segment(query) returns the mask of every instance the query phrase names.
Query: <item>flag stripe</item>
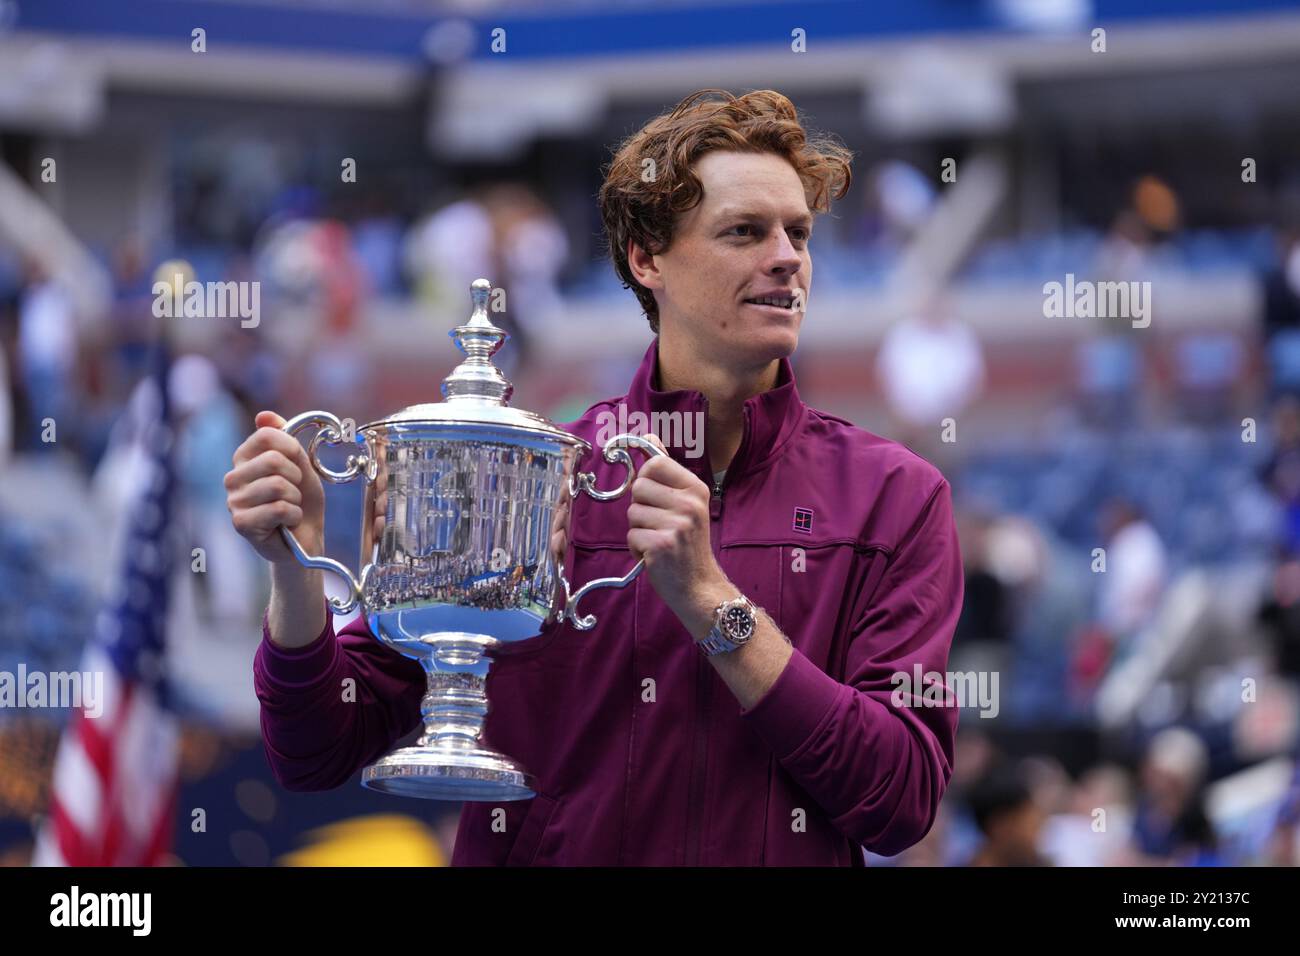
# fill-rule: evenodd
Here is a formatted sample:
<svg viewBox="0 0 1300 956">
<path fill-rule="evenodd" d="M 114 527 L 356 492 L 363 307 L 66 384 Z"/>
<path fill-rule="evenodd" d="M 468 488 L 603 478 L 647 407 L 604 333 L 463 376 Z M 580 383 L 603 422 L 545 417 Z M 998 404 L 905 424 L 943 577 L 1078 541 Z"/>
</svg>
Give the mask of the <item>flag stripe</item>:
<svg viewBox="0 0 1300 956">
<path fill-rule="evenodd" d="M 92 762 L 83 747 L 74 745 L 61 748 L 55 765 L 52 791 L 64 812 L 83 831 L 93 831 L 99 824 L 103 801 L 104 779 Z"/>
</svg>

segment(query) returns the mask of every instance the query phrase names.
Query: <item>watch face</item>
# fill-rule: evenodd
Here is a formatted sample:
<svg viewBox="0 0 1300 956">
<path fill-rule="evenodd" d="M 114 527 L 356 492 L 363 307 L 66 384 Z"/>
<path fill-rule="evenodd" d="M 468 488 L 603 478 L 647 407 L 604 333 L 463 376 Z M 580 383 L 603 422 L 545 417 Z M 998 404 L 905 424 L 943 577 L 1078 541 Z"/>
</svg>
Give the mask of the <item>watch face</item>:
<svg viewBox="0 0 1300 956">
<path fill-rule="evenodd" d="M 751 639 L 755 626 L 755 621 L 751 612 L 745 606 L 734 606 L 729 608 L 724 612 L 721 629 L 729 640 L 736 643 L 742 643 Z"/>
</svg>

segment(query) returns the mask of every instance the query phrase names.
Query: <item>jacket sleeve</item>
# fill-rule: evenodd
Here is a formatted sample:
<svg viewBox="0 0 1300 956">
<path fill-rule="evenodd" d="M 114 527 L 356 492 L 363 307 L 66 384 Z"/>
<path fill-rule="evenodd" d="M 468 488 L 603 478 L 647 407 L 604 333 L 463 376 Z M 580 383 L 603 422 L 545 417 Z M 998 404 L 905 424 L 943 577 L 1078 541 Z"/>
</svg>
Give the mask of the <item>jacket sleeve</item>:
<svg viewBox="0 0 1300 956">
<path fill-rule="evenodd" d="M 264 749 L 276 780 L 287 789 L 298 791 L 326 790 L 342 785 L 359 768 L 375 760 L 418 725 L 420 703 L 426 684 L 422 667 L 380 643 L 371 634 L 362 617 L 352 620 L 335 636 L 332 614 L 327 611 L 325 628 L 311 644 L 288 650 L 272 643 L 265 614 L 263 620 L 263 638 L 254 658 L 254 688 L 261 706 L 260 721 Z"/>
<path fill-rule="evenodd" d="M 905 675 L 913 683 L 916 664 L 922 673 L 946 673 L 951 642 L 962 604 L 964 586 L 961 556 L 952 514 L 950 486 L 941 479 L 912 525 L 889 556 L 876 585 L 854 599 L 844 684 L 831 677 L 796 649 L 778 679 L 756 705 L 740 715 L 770 745 L 782 765 L 850 839 L 874 852 L 891 856 L 918 842 L 930 829 L 951 776 L 958 712 L 956 706 L 915 706 L 897 675 Z"/>
</svg>

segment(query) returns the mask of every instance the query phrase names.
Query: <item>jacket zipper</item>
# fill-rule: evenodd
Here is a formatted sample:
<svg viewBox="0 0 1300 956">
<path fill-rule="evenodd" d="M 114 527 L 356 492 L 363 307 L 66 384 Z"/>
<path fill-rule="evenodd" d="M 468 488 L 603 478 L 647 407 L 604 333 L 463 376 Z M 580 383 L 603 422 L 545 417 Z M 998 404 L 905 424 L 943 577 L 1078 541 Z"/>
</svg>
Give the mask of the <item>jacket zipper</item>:
<svg viewBox="0 0 1300 956">
<path fill-rule="evenodd" d="M 708 737 L 708 712 L 710 693 L 709 671 L 711 666 L 705 656 L 697 651 L 696 710 L 689 796 L 686 860 L 687 865 L 698 866 L 700 862 L 700 844 L 699 835 L 705 810 L 704 787 Z M 720 521 L 722 510 L 722 495 L 721 484 L 715 482 L 710 503 L 710 525 L 711 545 L 716 560 L 720 538 Z"/>
<path fill-rule="evenodd" d="M 708 737 L 708 709 L 710 698 L 710 664 L 703 654 L 697 651 L 696 719 L 694 733 L 690 781 L 688 791 L 688 810 L 685 859 L 687 865 L 697 866 L 701 863 L 700 830 L 705 807 L 704 792 Z M 710 504 L 710 528 L 711 546 L 715 559 L 720 559 L 720 537 L 724 487 L 727 476 L 734 470 L 734 464 L 739 455 L 739 448 L 721 481 L 713 480 Z M 712 470 L 706 439 L 704 452 L 705 468 Z M 746 409 L 745 416 L 747 434 L 750 413 Z M 707 422 L 707 398 L 704 402 Z M 742 449 L 748 435 L 742 437 Z"/>
</svg>

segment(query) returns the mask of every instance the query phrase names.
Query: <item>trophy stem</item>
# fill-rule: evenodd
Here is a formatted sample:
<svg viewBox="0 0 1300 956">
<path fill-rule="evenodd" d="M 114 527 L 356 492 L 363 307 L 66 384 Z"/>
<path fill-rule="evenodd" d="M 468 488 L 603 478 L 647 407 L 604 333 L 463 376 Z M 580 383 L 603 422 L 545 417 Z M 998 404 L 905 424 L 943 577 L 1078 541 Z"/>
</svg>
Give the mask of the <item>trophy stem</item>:
<svg viewBox="0 0 1300 956">
<path fill-rule="evenodd" d="M 422 700 L 421 711 L 424 723 L 424 733 L 418 740 L 420 747 L 433 746 L 469 750 L 477 748 L 489 706 L 485 691 L 486 676 L 469 671 L 451 672 L 429 669 L 427 673 L 427 690 Z"/>
<path fill-rule="evenodd" d="M 497 639 L 487 635 L 452 632 L 428 634 L 413 642 L 423 646 L 419 659 L 426 670 L 427 688 L 420 704 L 424 730 L 415 745 L 395 751 L 363 771 L 363 785 L 398 795 L 461 801 L 529 799 L 535 794 L 536 783 L 527 772 L 505 756 L 483 746 L 480 740 L 489 706 L 486 690 L 487 675 L 492 661 L 486 651 L 498 643 Z"/>
</svg>

